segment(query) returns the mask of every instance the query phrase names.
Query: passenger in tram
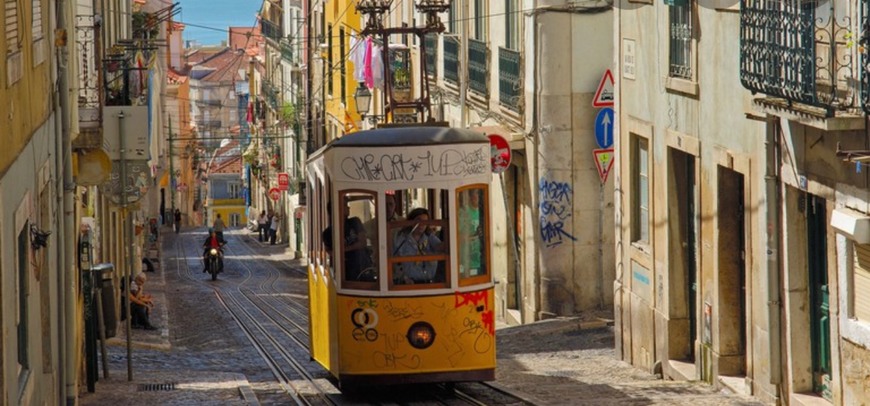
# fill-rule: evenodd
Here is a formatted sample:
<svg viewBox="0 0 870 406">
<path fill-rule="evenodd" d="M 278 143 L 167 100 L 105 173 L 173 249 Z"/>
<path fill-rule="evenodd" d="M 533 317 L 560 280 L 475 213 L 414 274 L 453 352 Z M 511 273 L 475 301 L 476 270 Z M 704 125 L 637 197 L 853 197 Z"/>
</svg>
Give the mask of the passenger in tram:
<svg viewBox="0 0 870 406">
<path fill-rule="evenodd" d="M 431 255 L 442 251 L 442 245 L 441 240 L 424 222 L 429 220 L 429 211 L 424 208 L 415 208 L 407 215 L 407 220 L 417 222 L 413 225 L 405 227 L 397 234 L 394 245 L 394 255 L 403 256 L 414 256 Z M 398 263 L 394 269 L 394 283 L 399 284 L 430 283 L 439 281 L 443 277 L 437 274 L 438 261 L 411 261 Z"/>
<path fill-rule="evenodd" d="M 344 213 L 345 217 L 344 224 L 345 239 L 344 250 L 344 260 L 345 280 L 354 281 L 372 281 L 376 280 L 377 273 L 375 269 L 367 245 L 367 234 L 363 222 L 357 217 L 348 217 L 349 213 L 347 208 Z M 327 253 L 333 258 L 332 234 L 332 226 L 330 225 L 323 231 L 321 236 Z M 331 214 L 331 205 L 327 205 L 327 212 Z"/>
<path fill-rule="evenodd" d="M 460 275 L 465 276 L 475 276 L 483 273 L 481 266 L 483 240 L 482 223 L 481 225 L 480 190 L 469 190 L 464 192 L 460 196 L 459 223 L 459 231 L 458 235 L 460 244 Z"/>
</svg>

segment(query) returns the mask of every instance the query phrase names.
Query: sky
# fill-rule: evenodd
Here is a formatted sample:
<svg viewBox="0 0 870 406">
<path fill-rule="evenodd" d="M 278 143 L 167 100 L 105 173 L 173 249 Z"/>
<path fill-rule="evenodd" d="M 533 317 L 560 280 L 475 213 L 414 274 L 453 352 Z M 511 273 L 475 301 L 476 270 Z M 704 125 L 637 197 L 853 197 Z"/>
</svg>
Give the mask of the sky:
<svg viewBox="0 0 870 406">
<path fill-rule="evenodd" d="M 181 11 L 177 19 L 186 25 L 183 36 L 185 41 L 195 40 L 201 45 L 218 45 L 223 41 L 227 41 L 227 30 L 229 26 L 248 27 L 256 26 L 256 16 L 262 5 L 262 0 L 180 0 Z"/>
</svg>

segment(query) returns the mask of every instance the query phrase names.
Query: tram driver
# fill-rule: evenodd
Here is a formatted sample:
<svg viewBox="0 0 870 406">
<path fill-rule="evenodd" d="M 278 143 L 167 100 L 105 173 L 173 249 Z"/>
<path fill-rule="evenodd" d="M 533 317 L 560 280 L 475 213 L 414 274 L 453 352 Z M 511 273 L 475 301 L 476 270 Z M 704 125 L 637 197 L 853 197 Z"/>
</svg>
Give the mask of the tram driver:
<svg viewBox="0 0 870 406">
<path fill-rule="evenodd" d="M 424 208 L 415 208 L 408 213 L 407 220 L 417 222 L 404 228 L 396 235 L 394 246 L 394 255 L 403 256 L 416 256 L 431 255 L 442 251 L 442 241 L 428 226 L 422 223 L 429 220 L 429 211 Z M 399 284 L 431 283 L 437 281 L 438 261 L 408 261 L 398 263 L 394 271 L 394 283 Z"/>
</svg>

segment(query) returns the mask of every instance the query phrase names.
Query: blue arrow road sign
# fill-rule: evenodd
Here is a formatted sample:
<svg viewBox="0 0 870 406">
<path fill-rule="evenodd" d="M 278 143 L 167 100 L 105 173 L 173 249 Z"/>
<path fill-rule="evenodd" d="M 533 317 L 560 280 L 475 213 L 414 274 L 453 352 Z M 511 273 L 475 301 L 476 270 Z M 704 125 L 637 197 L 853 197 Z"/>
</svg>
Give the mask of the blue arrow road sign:
<svg viewBox="0 0 870 406">
<path fill-rule="evenodd" d="M 597 115 L 595 122 L 595 134 L 597 143 L 600 148 L 610 148 L 613 144 L 613 135 L 614 113 L 613 108 L 602 108 Z"/>
</svg>

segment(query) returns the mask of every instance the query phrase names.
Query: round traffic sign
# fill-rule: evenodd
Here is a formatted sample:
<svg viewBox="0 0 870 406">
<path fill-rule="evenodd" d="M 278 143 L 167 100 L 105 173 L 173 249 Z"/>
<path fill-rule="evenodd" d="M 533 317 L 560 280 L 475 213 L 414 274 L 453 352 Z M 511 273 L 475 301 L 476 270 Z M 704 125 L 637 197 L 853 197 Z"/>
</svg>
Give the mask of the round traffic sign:
<svg viewBox="0 0 870 406">
<path fill-rule="evenodd" d="M 272 200 L 278 201 L 280 197 L 280 190 L 277 188 L 271 188 L 269 191 L 269 196 L 270 196 Z"/>
<path fill-rule="evenodd" d="M 511 160 L 511 151 L 507 141 L 502 136 L 491 134 L 487 136 L 490 140 L 491 148 L 491 161 L 493 173 L 501 173 L 505 171 L 510 164 Z"/>
</svg>

